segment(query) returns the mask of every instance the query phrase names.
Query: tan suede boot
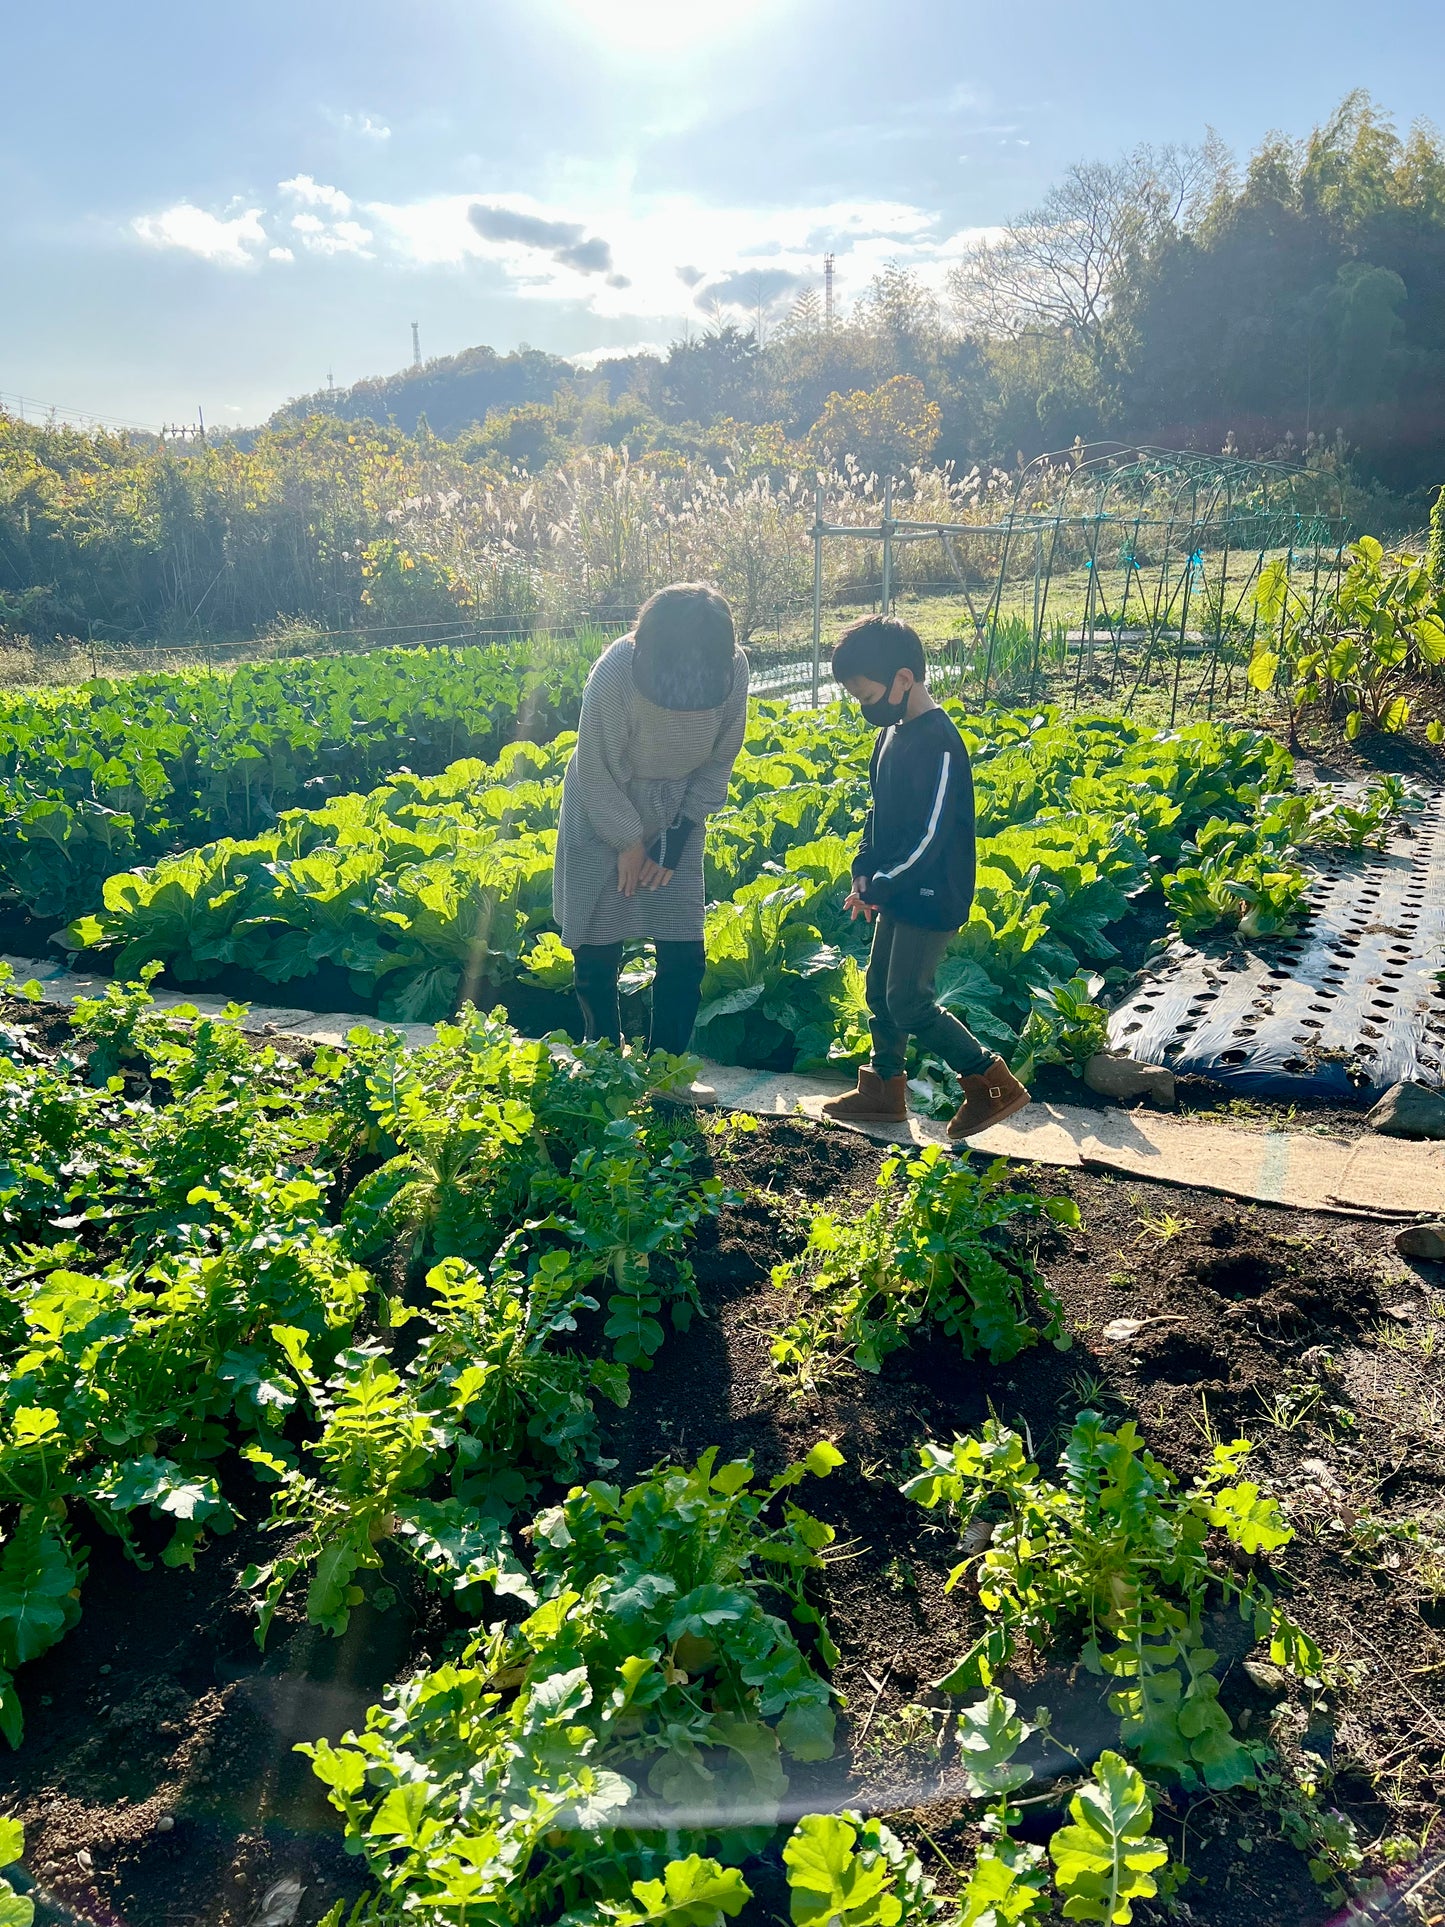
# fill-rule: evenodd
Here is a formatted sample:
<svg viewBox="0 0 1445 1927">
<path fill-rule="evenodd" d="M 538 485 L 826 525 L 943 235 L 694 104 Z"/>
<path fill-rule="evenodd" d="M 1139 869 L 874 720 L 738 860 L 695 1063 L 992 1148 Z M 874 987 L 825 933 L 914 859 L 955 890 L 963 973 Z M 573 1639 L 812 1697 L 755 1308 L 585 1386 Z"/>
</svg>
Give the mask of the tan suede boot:
<svg viewBox="0 0 1445 1927">
<path fill-rule="evenodd" d="M 823 1103 L 822 1114 L 833 1119 L 852 1122 L 903 1122 L 908 1117 L 906 1076 L 902 1074 L 885 1079 L 879 1077 L 871 1068 L 864 1067 L 859 1070 L 855 1090 Z"/>
<path fill-rule="evenodd" d="M 947 1126 L 946 1133 L 950 1140 L 962 1140 L 1012 1116 L 1029 1103 L 1031 1094 L 1013 1075 L 1001 1058 L 995 1057 L 980 1073 L 960 1079 L 964 1100 Z"/>
</svg>

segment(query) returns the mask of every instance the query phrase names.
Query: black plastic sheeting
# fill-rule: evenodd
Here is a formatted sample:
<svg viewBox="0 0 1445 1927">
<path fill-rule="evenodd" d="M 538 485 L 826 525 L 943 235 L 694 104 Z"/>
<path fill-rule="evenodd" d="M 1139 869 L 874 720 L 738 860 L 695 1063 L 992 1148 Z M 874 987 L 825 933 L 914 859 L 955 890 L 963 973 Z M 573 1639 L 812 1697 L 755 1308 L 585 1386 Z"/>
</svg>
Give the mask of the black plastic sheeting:
<svg viewBox="0 0 1445 1927">
<path fill-rule="evenodd" d="M 1254 946 L 1220 943 L 1201 948 L 1177 941 L 1110 1020 L 1110 1043 L 1137 1058 L 1265 1096 L 1322 1096 L 1361 1103 L 1406 1080 L 1440 1087 L 1445 1059 L 1445 989 L 1436 979 L 1445 966 L 1445 789 L 1437 789 L 1381 852 L 1336 856 L 1314 868 L 1307 923 L 1297 938 Z"/>
</svg>

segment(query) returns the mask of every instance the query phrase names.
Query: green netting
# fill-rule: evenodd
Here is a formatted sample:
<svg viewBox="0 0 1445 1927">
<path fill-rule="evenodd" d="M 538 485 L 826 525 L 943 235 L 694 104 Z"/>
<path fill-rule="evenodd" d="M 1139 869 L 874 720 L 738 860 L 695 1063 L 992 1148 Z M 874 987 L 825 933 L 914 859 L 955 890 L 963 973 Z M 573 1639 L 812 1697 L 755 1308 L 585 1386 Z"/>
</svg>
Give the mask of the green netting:
<svg viewBox="0 0 1445 1927">
<path fill-rule="evenodd" d="M 824 526 L 820 503 L 817 534 L 881 537 L 883 602 L 887 607 L 897 558 L 913 544 L 935 544 L 956 579 L 970 616 L 950 651 L 954 669 L 976 699 L 996 693 L 1033 697 L 1066 668 L 1076 688 L 1131 704 L 1144 686 L 1168 687 L 1171 722 L 1182 705 L 1208 709 L 1237 696 L 1258 632 L 1255 589 L 1266 566 L 1282 561 L 1296 589 L 1310 602 L 1336 584 L 1349 535 L 1338 482 L 1331 474 L 1279 463 L 1145 447 L 1080 444 L 1021 467 L 1008 491 L 996 491 L 976 519 L 946 524 L 894 515 L 888 488 L 881 525 L 867 531 Z"/>
</svg>

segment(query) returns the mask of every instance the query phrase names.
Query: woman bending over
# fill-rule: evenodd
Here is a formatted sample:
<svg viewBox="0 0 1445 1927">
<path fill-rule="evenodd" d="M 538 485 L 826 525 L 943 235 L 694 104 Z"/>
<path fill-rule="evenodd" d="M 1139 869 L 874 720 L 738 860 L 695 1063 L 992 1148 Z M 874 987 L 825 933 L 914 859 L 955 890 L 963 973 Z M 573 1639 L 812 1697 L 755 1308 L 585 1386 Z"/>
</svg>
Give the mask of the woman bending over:
<svg viewBox="0 0 1445 1927">
<path fill-rule="evenodd" d="M 576 747 L 565 772 L 554 876 L 554 910 L 564 943 L 574 954 L 576 989 L 587 1038 L 621 1042 L 618 977 L 626 943 L 651 939 L 656 951 L 649 1050 L 686 1051 L 699 1005 L 704 966 L 704 820 L 725 803 L 732 769 L 745 733 L 749 673 L 725 599 L 705 584 L 675 584 L 661 590 L 644 605 L 630 634 L 613 643 L 597 661 L 586 684 Z"/>
</svg>

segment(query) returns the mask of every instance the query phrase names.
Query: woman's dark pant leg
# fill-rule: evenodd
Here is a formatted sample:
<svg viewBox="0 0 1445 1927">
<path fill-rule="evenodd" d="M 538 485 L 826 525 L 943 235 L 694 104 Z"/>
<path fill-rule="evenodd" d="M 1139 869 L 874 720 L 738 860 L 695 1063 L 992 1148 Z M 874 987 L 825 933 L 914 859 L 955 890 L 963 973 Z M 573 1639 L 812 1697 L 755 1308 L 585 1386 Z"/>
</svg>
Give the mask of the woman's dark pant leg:
<svg viewBox="0 0 1445 1927">
<path fill-rule="evenodd" d="M 679 1054 L 688 1050 L 700 1002 L 700 992 L 705 969 L 705 949 L 702 941 L 660 941 L 655 944 L 656 970 L 652 991 L 652 1016 L 649 1049 Z"/>
<path fill-rule="evenodd" d="M 582 1013 L 585 1040 L 605 1040 L 621 1045 L 621 1034 L 618 981 L 623 955 L 623 946 L 621 942 L 610 945 L 578 946 L 574 952 L 574 976 L 576 997 Z"/>
</svg>

